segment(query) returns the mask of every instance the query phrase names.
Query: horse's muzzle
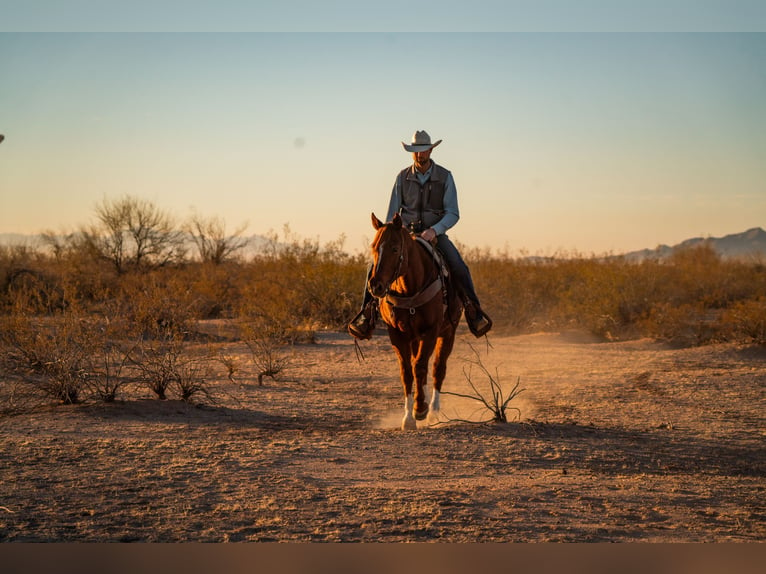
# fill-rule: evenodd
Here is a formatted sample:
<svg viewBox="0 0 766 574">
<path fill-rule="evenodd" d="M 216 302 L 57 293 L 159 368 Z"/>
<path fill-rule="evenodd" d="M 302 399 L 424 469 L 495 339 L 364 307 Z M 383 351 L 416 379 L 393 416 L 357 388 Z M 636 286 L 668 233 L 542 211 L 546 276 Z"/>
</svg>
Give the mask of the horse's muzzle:
<svg viewBox="0 0 766 574">
<path fill-rule="evenodd" d="M 371 278 L 368 285 L 368 289 L 370 293 L 374 296 L 378 298 L 385 296 L 389 288 L 382 282 L 374 278 Z"/>
</svg>

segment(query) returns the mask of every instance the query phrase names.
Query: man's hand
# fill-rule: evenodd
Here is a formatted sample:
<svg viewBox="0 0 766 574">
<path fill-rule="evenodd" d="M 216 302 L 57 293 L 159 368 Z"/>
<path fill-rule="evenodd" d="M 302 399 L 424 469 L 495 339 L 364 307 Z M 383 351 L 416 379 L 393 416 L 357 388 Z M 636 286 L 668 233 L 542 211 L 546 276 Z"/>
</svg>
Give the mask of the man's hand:
<svg viewBox="0 0 766 574">
<path fill-rule="evenodd" d="M 431 228 L 429 228 L 425 230 L 420 234 L 421 237 L 430 243 L 434 242 L 436 238 L 436 232 Z"/>
</svg>

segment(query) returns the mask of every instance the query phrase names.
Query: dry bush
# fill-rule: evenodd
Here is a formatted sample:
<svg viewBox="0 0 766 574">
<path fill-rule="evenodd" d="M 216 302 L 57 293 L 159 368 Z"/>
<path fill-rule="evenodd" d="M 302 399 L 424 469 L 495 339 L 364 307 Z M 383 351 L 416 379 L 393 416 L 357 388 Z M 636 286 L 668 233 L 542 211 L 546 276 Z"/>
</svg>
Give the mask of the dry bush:
<svg viewBox="0 0 766 574">
<path fill-rule="evenodd" d="M 300 340 L 312 340 L 315 330 L 326 328 L 342 328 L 353 315 L 358 306 L 365 275 L 366 263 L 360 256 L 352 257 L 342 251 L 343 237 L 322 246 L 317 241 L 297 239 L 286 227 L 282 241 L 274 234 L 262 251 L 249 265 L 249 274 L 252 279 L 243 293 L 243 306 L 239 316 L 256 316 L 265 318 L 273 325 L 284 329 L 286 337 L 294 342 Z"/>
<path fill-rule="evenodd" d="M 196 332 L 196 322 L 199 315 L 199 297 L 190 287 L 184 275 L 172 269 L 162 269 L 149 272 L 124 276 L 119 285 L 119 289 L 107 304 L 109 314 L 113 321 L 119 322 L 122 330 L 126 337 L 159 340 L 177 339 L 181 341 L 192 338 Z"/>
<path fill-rule="evenodd" d="M 180 370 L 184 364 L 182 342 L 177 340 L 161 341 L 149 341 L 143 340 L 130 356 L 132 363 L 141 375 L 141 379 L 149 390 L 160 400 L 166 400 L 168 396 L 168 391 L 172 384 L 178 379 Z"/>
<path fill-rule="evenodd" d="M 653 306 L 647 316 L 640 321 L 639 326 L 645 336 L 683 346 L 706 344 L 720 340 L 716 335 L 716 328 L 715 313 L 709 311 L 699 302 L 684 304 L 660 303 Z"/>
<path fill-rule="evenodd" d="M 761 296 L 757 298 L 738 302 L 734 304 L 722 314 L 720 321 L 724 331 L 729 333 L 729 339 L 744 342 L 750 342 L 766 346 L 766 296 Z"/>
<path fill-rule="evenodd" d="M 39 402 L 37 394 L 30 386 L 22 381 L 9 379 L 6 375 L 0 381 L 0 416 L 7 415 L 21 414 L 30 410 Z"/>
<path fill-rule="evenodd" d="M 465 378 L 472 390 L 472 394 L 457 393 L 449 391 L 442 391 L 443 394 L 469 399 L 479 403 L 481 410 L 489 412 L 490 418 L 478 421 L 481 424 L 491 422 L 508 423 L 508 411 L 515 411 L 519 420 L 522 412 L 516 407 L 509 406 L 511 402 L 526 389 L 520 389 L 520 378 L 510 390 L 506 391 L 500 381 L 500 377 L 497 369 L 492 374 L 483 363 L 480 355 L 475 348 L 470 346 L 475 358 L 471 360 L 467 360 L 468 368 L 464 367 L 463 371 Z M 473 368 L 477 369 L 486 379 L 486 384 L 483 390 L 479 388 L 480 384 L 473 382 Z M 460 419 L 459 422 L 478 422 Z M 459 419 L 449 419 L 448 422 L 454 422 Z"/>
<path fill-rule="evenodd" d="M 3 346 L 4 366 L 10 373 L 46 395 L 65 404 L 74 404 L 81 401 L 91 375 L 93 360 L 101 343 L 98 331 L 87 321 L 75 313 L 67 312 L 44 321 L 20 313 L 15 313 L 3 318 L 1 341 Z"/>
<path fill-rule="evenodd" d="M 132 363 L 141 375 L 141 381 L 161 400 L 166 400 L 172 392 L 182 400 L 189 401 L 194 397 L 202 396 L 214 402 L 214 398 L 208 380 L 211 375 L 211 360 L 207 357 L 191 356 L 183 343 L 176 340 L 142 341 L 131 355 Z"/>
<path fill-rule="evenodd" d="M 274 380 L 289 366 L 289 356 L 287 347 L 293 343 L 285 341 L 283 328 L 264 317 L 255 317 L 240 323 L 241 337 L 250 352 L 252 361 L 256 368 L 259 386 L 263 384 L 264 377 L 269 377 Z"/>
<path fill-rule="evenodd" d="M 176 379 L 174 383 L 181 400 L 189 402 L 196 397 L 202 396 L 209 402 L 217 402 L 213 394 L 208 380 L 212 377 L 211 359 L 208 357 L 189 357 L 186 361 L 180 364 L 178 370 Z"/>
<path fill-rule="evenodd" d="M 219 264 L 209 262 L 193 263 L 172 270 L 172 274 L 178 276 L 178 283 L 182 283 L 187 292 L 194 295 L 194 309 L 196 318 L 203 319 L 235 318 L 242 303 L 242 292 L 249 280 L 243 271 L 244 265 L 238 262 L 227 261 Z"/>
<path fill-rule="evenodd" d="M 92 371 L 87 384 L 92 395 L 104 402 L 114 402 L 118 397 L 121 391 L 128 385 L 136 381 L 130 369 L 131 365 L 130 358 L 138 343 L 130 344 L 110 342 L 106 340 L 100 349 L 93 350 L 99 355 L 91 358 L 98 360 Z"/>
<path fill-rule="evenodd" d="M 137 381 L 146 387 L 160 400 L 165 400 L 174 395 L 185 401 L 201 396 L 213 402 L 215 399 L 209 382 L 213 372 L 212 366 L 215 361 L 212 351 L 200 354 L 193 351 L 190 344 L 184 340 L 184 333 L 168 328 L 157 338 L 141 338 L 133 348 L 128 357 L 131 366 L 137 373 Z"/>
<path fill-rule="evenodd" d="M 122 310 L 112 316 L 120 317 L 123 322 L 122 333 L 137 341 L 129 354 L 130 363 L 140 374 L 141 381 L 161 400 L 166 399 L 171 388 L 176 389 L 182 399 L 187 400 L 196 394 L 205 393 L 205 386 L 202 377 L 196 377 L 203 371 L 200 367 L 203 361 L 198 358 L 190 356 L 187 350 L 188 342 L 199 336 L 196 329 L 197 297 L 177 275 L 163 270 L 141 276 L 138 281 L 125 281 L 120 299 Z"/>
<path fill-rule="evenodd" d="M 542 263 L 523 259 L 513 259 L 506 256 L 495 257 L 473 250 L 464 250 L 466 258 L 471 270 L 477 292 L 484 307 L 493 319 L 495 324 L 495 332 L 510 334 L 530 331 L 545 327 L 548 321 L 548 312 L 554 305 L 555 286 L 551 282 L 552 276 Z"/>
<path fill-rule="evenodd" d="M 506 255 L 496 256 L 480 251 L 468 251 L 468 260 L 483 304 L 493 317 L 498 332 L 529 332 L 544 329 L 582 329 L 609 340 L 620 340 L 646 336 L 688 345 L 698 345 L 717 341 L 755 339 L 746 333 L 758 332 L 758 300 L 766 290 L 766 267 L 750 262 L 723 260 L 706 244 L 680 251 L 668 260 L 649 260 L 632 262 L 620 257 L 510 258 Z"/>
</svg>

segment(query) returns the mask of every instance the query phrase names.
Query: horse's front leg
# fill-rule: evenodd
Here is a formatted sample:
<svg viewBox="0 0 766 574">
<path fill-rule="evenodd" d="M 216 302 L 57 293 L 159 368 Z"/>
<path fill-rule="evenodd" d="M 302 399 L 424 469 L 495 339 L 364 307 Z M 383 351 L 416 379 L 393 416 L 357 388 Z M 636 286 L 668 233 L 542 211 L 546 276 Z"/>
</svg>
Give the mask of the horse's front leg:
<svg viewBox="0 0 766 574">
<path fill-rule="evenodd" d="M 428 365 L 436 343 L 436 338 L 435 333 L 433 335 L 429 334 L 417 343 L 413 344 L 416 348 L 416 352 L 413 351 L 412 363 L 414 374 L 415 391 L 414 396 L 414 416 L 416 420 L 423 420 L 427 417 L 429 410 L 429 406 L 426 401 L 425 390 L 428 374 Z"/>
<path fill-rule="evenodd" d="M 409 343 L 394 331 L 394 333 L 390 333 L 390 338 L 398 359 L 400 368 L 400 378 L 403 386 L 404 402 L 404 415 L 401 426 L 402 430 L 412 430 L 416 429 L 416 421 L 413 415 L 413 406 L 414 402 L 413 391 L 413 377 L 411 351 Z"/>
</svg>

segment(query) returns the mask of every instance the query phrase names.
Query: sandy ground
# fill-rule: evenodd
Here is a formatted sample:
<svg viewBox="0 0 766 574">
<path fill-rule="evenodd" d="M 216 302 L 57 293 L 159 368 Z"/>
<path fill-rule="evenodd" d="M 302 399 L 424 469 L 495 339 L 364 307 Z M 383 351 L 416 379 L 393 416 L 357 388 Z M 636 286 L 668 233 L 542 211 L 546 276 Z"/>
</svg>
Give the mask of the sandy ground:
<svg viewBox="0 0 766 574">
<path fill-rule="evenodd" d="M 520 420 L 508 424 L 451 422 L 446 419 L 480 419 L 485 415 L 473 401 L 444 395 L 441 426 L 401 432 L 402 400 L 396 362 L 385 334 L 361 345 L 365 359 L 359 362 L 351 339 L 346 334 L 322 333 L 317 344 L 296 346 L 282 376 L 259 387 L 242 345 L 231 342 L 225 351 L 241 360 L 235 384 L 225 378 L 213 384 L 221 404 L 214 407 L 148 399 L 105 404 L 45 407 L 30 413 L 0 418 L 0 541 L 693 541 L 763 541 L 766 537 L 766 462 L 765 439 L 766 353 L 765 348 L 725 345 L 676 350 L 649 340 L 605 344 L 577 334 L 541 334 L 513 337 L 489 337 L 491 348 L 462 332 L 451 360 L 445 390 L 468 393 L 468 376 L 481 391 L 488 383 L 470 363 L 475 347 L 485 365 L 508 390 L 518 381 L 525 390 L 510 404 L 520 409 Z"/>
</svg>

